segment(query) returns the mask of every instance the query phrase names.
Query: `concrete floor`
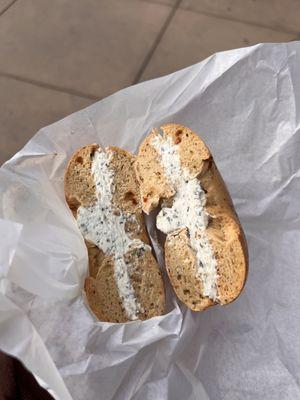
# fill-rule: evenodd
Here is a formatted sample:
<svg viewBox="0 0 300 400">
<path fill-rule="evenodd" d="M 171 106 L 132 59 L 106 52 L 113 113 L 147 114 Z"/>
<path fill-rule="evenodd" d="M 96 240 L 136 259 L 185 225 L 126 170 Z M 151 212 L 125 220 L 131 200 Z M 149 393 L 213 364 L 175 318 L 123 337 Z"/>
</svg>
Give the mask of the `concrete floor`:
<svg viewBox="0 0 300 400">
<path fill-rule="evenodd" d="M 250 45 L 261 42 L 285 42 L 300 38 L 300 1 L 295 0 L 86 0 L 0 0 L 0 165 L 24 145 L 37 130 L 120 89 L 141 81 L 166 74 L 199 61 L 217 51 Z"/>
</svg>

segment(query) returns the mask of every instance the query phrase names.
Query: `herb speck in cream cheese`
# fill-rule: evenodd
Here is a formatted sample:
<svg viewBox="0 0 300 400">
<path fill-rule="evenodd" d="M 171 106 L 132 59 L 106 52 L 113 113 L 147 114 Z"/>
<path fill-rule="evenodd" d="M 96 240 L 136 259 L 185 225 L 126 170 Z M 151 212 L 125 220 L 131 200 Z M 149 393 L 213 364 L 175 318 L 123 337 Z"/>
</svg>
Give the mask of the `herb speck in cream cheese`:
<svg viewBox="0 0 300 400">
<path fill-rule="evenodd" d="M 205 194 L 198 179 L 190 176 L 189 171 L 181 166 L 178 148 L 173 142 L 171 137 L 164 139 L 158 134 L 152 140 L 151 144 L 159 155 L 161 164 L 165 171 L 167 178 L 171 183 L 175 192 L 173 199 L 173 203 L 171 207 L 163 206 L 157 217 L 157 228 L 166 234 L 169 234 L 179 229 L 186 227 L 189 232 L 191 248 L 195 251 L 197 262 L 199 277 L 203 283 L 204 295 L 214 300 L 217 300 L 217 262 L 214 256 L 211 245 L 205 231 L 208 224 L 209 216 L 204 207 L 206 202 Z"/>
</svg>

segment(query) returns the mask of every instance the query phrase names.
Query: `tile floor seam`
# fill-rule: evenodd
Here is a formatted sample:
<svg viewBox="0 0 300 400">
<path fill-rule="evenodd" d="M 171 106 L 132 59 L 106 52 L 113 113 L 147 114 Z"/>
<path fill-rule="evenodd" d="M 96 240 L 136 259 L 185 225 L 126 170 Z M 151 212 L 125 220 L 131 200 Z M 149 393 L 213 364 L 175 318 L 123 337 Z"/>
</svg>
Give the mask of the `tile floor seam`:
<svg viewBox="0 0 300 400">
<path fill-rule="evenodd" d="M 245 20 L 239 19 L 231 18 L 227 16 L 222 16 L 218 14 L 202 11 L 193 10 L 189 8 L 185 7 L 179 6 L 179 9 L 184 11 L 189 12 L 200 15 L 203 15 L 208 17 L 212 17 L 218 19 L 226 20 L 228 21 L 242 23 L 247 25 L 251 25 L 255 27 L 260 28 L 267 29 L 276 32 L 282 33 L 299 35 L 300 31 L 299 32 L 295 31 L 290 31 L 282 29 L 275 29 L 265 25 L 251 22 Z"/>
<path fill-rule="evenodd" d="M 46 89 L 71 95 L 90 100 L 98 101 L 102 99 L 104 97 L 99 96 L 95 96 L 90 94 L 88 94 L 75 90 L 69 88 L 65 88 L 58 86 L 38 81 L 33 80 L 28 78 L 16 75 L 2 71 L 0 71 L 0 78 L 2 77 L 29 84 Z"/>
<path fill-rule="evenodd" d="M 182 0 L 177 0 L 174 6 L 168 6 L 172 9 L 171 10 L 154 41 L 153 44 L 148 52 L 145 57 L 132 83 L 133 84 L 135 84 L 139 82 L 142 76 L 154 53 L 162 39 L 170 24 L 175 14 L 179 7 Z"/>
<path fill-rule="evenodd" d="M 214 17 L 216 18 L 230 21 L 235 22 L 243 23 L 261 28 L 263 28 L 282 33 L 292 34 L 299 35 L 300 31 L 280 29 L 273 28 L 266 25 L 248 21 L 243 19 L 225 16 L 212 12 L 200 11 L 192 9 L 186 6 L 181 5 L 181 6 L 177 7 L 181 10 L 188 11 L 193 13 L 200 14 L 210 17 Z M 163 5 L 167 5 L 167 4 L 160 0 L 138 0 L 140 1 L 155 4 Z"/>
<path fill-rule="evenodd" d="M 4 8 L 0 13 L 0 17 L 5 14 L 6 11 L 18 1 L 19 0 L 13 0 L 5 7 Z"/>
<path fill-rule="evenodd" d="M 137 0 L 145 3 L 150 3 L 159 5 L 163 5 L 169 7 L 174 7 L 174 5 L 163 2 L 165 1 L 159 0 Z"/>
</svg>

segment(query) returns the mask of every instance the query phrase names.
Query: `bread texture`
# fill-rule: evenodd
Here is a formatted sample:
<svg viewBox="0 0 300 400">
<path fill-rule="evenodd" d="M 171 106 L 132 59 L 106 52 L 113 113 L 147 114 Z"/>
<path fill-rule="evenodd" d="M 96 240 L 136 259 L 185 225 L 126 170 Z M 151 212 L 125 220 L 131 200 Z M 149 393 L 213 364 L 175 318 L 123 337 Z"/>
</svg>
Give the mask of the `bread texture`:
<svg viewBox="0 0 300 400">
<path fill-rule="evenodd" d="M 165 307 L 165 298 L 163 281 L 157 262 L 152 254 L 142 212 L 139 187 L 134 168 L 135 156 L 128 152 L 116 147 L 110 147 L 103 149 L 95 143 L 81 148 L 74 153 L 68 165 L 65 175 L 65 194 L 67 203 L 78 223 L 86 242 L 89 260 L 89 275 L 85 281 L 85 291 L 90 308 L 99 320 L 106 322 L 125 322 L 136 319 L 145 319 L 163 314 Z M 100 155 L 107 156 L 100 178 L 96 181 L 93 169 L 94 159 Z M 92 221 L 96 210 L 106 196 L 110 201 L 106 209 L 102 208 L 99 220 Z M 111 193 L 103 193 L 101 175 L 105 181 L 105 168 L 109 173 Z M 113 217 L 112 232 L 104 232 L 102 222 Z M 130 291 L 128 300 L 120 291 L 120 281 L 124 287 L 125 294 L 129 284 Z M 97 244 L 88 230 L 93 228 L 94 236 L 97 232 L 98 226 L 100 239 Z M 124 272 L 124 267 L 128 281 L 124 283 L 124 275 L 120 276 L 117 266 Z M 101 246 L 105 237 L 108 242 L 116 240 L 116 244 Z M 83 216 L 88 215 L 88 228 L 82 224 Z M 135 308 L 134 316 L 129 313 L 128 308 L 133 304 Z M 118 246 L 124 248 L 124 254 L 114 252 Z M 119 231 L 128 245 L 127 249 L 119 236 Z M 118 223 L 123 224 L 118 227 L 113 226 Z"/>
<path fill-rule="evenodd" d="M 170 281 L 179 299 L 194 311 L 200 311 L 216 304 L 224 305 L 236 299 L 243 289 L 246 280 L 248 267 L 248 255 L 245 237 L 230 196 L 208 148 L 202 140 L 191 130 L 181 125 L 171 124 L 166 124 L 158 130 L 154 129 L 141 144 L 135 166 L 137 175 L 140 185 L 141 201 L 144 212 L 148 213 L 158 206 L 162 207 L 161 220 L 167 222 L 168 215 L 172 216 L 171 208 L 177 200 L 179 190 L 171 174 L 167 172 L 166 165 L 162 160 L 168 161 L 171 166 L 174 158 L 179 157 L 181 171 L 185 173 L 184 184 L 200 185 L 198 191 L 202 197 L 204 229 L 195 229 L 193 237 L 186 224 L 178 224 L 177 229 L 166 228 L 167 232 L 165 244 L 165 262 Z M 210 262 L 211 272 L 213 269 L 211 265 L 215 265 L 215 281 L 210 285 L 217 294 L 207 295 L 210 275 L 204 275 L 204 262 L 199 264 L 199 257 Z M 163 155 L 165 142 L 169 144 L 167 159 Z M 173 166 L 174 174 L 178 176 L 179 167 L 175 162 Z M 208 254 L 201 255 L 202 250 L 206 245 Z M 208 258 L 211 250 L 213 262 Z M 199 251 L 194 250 L 198 245 Z"/>
</svg>

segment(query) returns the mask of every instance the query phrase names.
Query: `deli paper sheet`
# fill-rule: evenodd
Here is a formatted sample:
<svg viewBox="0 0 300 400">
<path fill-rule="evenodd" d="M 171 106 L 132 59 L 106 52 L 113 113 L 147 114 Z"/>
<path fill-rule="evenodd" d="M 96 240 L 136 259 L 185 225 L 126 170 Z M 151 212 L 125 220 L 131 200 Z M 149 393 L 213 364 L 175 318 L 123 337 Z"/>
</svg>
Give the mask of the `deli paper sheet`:
<svg viewBox="0 0 300 400">
<path fill-rule="evenodd" d="M 167 400 L 273 400 L 300 399 L 300 138 L 299 129 L 300 107 L 300 42 L 284 44 L 265 44 L 216 54 L 200 63 L 170 75 L 125 89 L 38 132 L 27 145 L 0 169 L 0 349 L 18 357 L 57 399 L 68 400 Z M 87 269 L 87 253 L 83 240 L 64 198 L 63 181 L 64 171 L 69 157 L 80 146 L 96 142 L 103 146 L 116 145 L 135 152 L 142 139 L 153 128 L 167 122 L 182 123 L 199 133 L 209 146 L 231 194 L 245 232 L 249 247 L 250 263 L 247 285 L 238 300 L 225 307 L 218 306 L 201 313 L 193 313 L 177 302 L 168 285 L 169 302 L 167 313 L 161 317 L 124 324 L 113 324 L 97 322 L 86 307 L 82 289 Z M 163 258 L 159 245 L 155 242 L 155 249 L 162 265 Z M 153 220 L 148 225 L 154 242 Z"/>
</svg>

